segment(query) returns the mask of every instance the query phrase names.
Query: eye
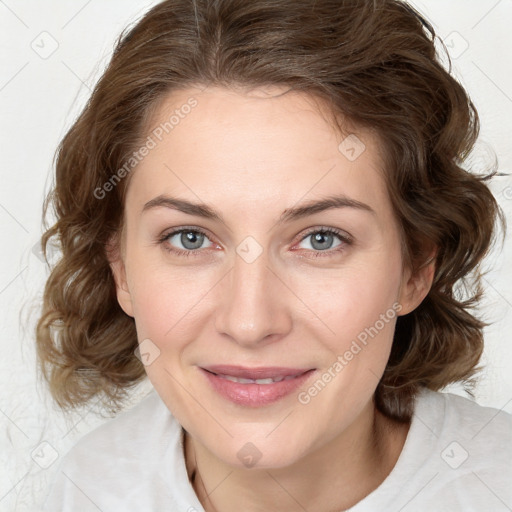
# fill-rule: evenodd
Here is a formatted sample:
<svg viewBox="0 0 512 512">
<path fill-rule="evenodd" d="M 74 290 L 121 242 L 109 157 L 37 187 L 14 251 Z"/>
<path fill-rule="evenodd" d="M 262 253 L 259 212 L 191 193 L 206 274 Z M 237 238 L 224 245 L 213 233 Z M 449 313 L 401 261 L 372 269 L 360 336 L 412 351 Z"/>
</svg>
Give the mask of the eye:
<svg viewBox="0 0 512 512">
<path fill-rule="evenodd" d="M 305 249 L 311 250 L 317 253 L 328 253 L 326 255 L 332 255 L 333 252 L 339 252 L 345 249 L 346 246 L 351 245 L 352 239 L 346 234 L 334 228 L 316 228 L 310 231 L 302 238 L 300 243 L 306 242 L 306 246 Z M 323 256 L 325 254 L 315 254 L 314 257 Z M 337 238 L 338 243 L 335 242 Z"/>
<path fill-rule="evenodd" d="M 213 244 L 207 236 L 205 232 L 196 228 L 182 228 L 166 234 L 159 239 L 159 241 L 167 251 L 187 256 L 200 252 L 199 249 L 210 248 Z M 209 245 L 203 246 L 205 242 L 209 242 Z"/>
<path fill-rule="evenodd" d="M 158 242 L 163 245 L 166 251 L 180 255 L 187 256 L 193 256 L 200 255 L 202 251 L 199 249 L 205 249 L 215 245 L 208 237 L 206 233 L 198 228 L 187 228 L 185 227 L 171 231 L 160 238 Z M 299 245 L 304 242 L 306 246 L 301 248 L 314 253 L 313 257 L 328 256 L 343 251 L 346 247 L 352 244 L 352 238 L 347 234 L 334 228 L 317 228 L 311 230 L 300 240 Z"/>
</svg>

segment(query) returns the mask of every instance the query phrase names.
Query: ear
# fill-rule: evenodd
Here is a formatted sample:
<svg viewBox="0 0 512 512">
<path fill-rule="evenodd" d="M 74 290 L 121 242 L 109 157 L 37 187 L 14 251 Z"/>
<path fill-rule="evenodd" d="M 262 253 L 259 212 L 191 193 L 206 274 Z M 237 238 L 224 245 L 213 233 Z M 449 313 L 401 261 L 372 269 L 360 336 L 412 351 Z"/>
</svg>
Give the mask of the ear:
<svg viewBox="0 0 512 512">
<path fill-rule="evenodd" d="M 431 288 L 435 272 L 435 266 L 437 251 L 436 247 L 430 254 L 425 264 L 413 273 L 409 268 L 404 271 L 399 297 L 399 302 L 402 306 L 399 316 L 408 314 L 418 307 L 427 295 Z"/>
<path fill-rule="evenodd" d="M 118 303 L 126 314 L 132 317 L 134 316 L 132 300 L 126 277 L 126 270 L 121 248 L 121 243 L 117 235 L 109 239 L 106 248 L 106 253 L 112 272 L 116 286 L 116 291 Z"/>
</svg>

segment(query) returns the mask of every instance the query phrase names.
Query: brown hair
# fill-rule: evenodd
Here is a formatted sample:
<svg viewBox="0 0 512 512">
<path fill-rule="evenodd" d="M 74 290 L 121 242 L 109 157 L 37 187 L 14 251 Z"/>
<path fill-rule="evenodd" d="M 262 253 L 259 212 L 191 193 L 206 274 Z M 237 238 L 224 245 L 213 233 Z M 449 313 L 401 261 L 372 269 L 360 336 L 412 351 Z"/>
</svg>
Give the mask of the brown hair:
<svg viewBox="0 0 512 512">
<path fill-rule="evenodd" d="M 477 139 L 479 124 L 476 110 L 461 85 L 444 68 L 435 52 L 436 35 L 431 25 L 407 4 L 396 0 L 166 0 L 155 6 L 131 29 L 120 36 L 110 64 L 96 86 L 84 110 L 63 139 L 56 154 L 56 182 L 43 207 L 44 218 L 51 203 L 57 220 L 42 236 L 43 249 L 56 236 L 63 255 L 51 271 L 44 290 L 44 303 L 35 334 L 40 367 L 58 404 L 64 408 L 76 407 L 99 395 L 114 411 L 120 406 L 129 388 L 145 377 L 144 365 L 134 356 L 137 340 L 134 320 L 123 312 L 117 301 L 114 281 L 106 254 L 107 241 L 122 230 L 124 195 L 130 178 L 125 178 L 101 200 L 94 194 L 123 166 L 146 134 L 145 127 L 159 101 L 172 90 L 193 86 L 254 87 L 278 84 L 322 100 L 332 113 L 377 133 L 384 147 L 388 191 L 401 229 L 403 260 L 415 269 L 425 265 L 433 247 L 437 247 L 434 281 L 427 297 L 413 312 L 398 318 L 390 359 L 374 396 L 379 411 L 402 422 L 410 419 L 414 394 L 422 387 L 437 390 L 454 381 L 471 382 L 483 349 L 483 328 L 486 324 L 470 312 L 482 296 L 480 264 L 493 242 L 497 219 L 505 225 L 504 215 L 484 181 L 496 174 L 477 175 L 464 170 L 463 163 Z"/>
</svg>

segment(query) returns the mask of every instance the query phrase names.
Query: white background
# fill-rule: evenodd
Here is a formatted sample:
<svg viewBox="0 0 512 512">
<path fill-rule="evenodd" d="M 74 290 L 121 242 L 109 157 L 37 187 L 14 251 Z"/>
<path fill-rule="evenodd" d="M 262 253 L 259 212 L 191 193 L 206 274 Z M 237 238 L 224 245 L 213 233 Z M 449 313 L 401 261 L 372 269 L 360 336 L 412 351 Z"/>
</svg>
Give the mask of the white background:
<svg viewBox="0 0 512 512">
<path fill-rule="evenodd" d="M 84 410 L 66 420 L 52 404 L 45 387 L 36 381 L 33 328 L 46 274 L 46 268 L 33 251 L 41 232 L 42 201 L 51 184 L 52 158 L 57 145 L 83 106 L 110 57 L 114 42 L 122 29 L 157 2 L 145 0 L 93 0 L 53 1 L 0 0 L 0 109 L 1 159 L 0 216 L 1 238 L 0 270 L 1 346 L 0 371 L 0 511 L 39 510 L 37 505 L 57 465 L 51 461 L 63 455 L 77 439 L 104 420 Z M 449 47 L 453 59 L 454 73 L 470 93 L 481 115 L 482 131 L 475 158 L 477 168 L 488 158 L 493 147 L 502 172 L 512 173 L 512 76 L 511 47 L 512 2 L 508 0 L 424 0 L 412 2 L 428 18 Z M 485 369 L 475 395 L 479 403 L 512 411 L 512 267 L 512 244 L 509 233 L 503 250 L 499 245 L 486 261 L 486 268 L 490 270 L 485 279 L 487 296 L 482 312 L 493 325 L 486 329 Z M 496 177 L 491 187 L 512 225 L 512 176 Z M 134 401 L 148 388 L 147 384 L 140 387 Z M 56 49 L 51 55 L 45 55 L 54 45 Z"/>
</svg>

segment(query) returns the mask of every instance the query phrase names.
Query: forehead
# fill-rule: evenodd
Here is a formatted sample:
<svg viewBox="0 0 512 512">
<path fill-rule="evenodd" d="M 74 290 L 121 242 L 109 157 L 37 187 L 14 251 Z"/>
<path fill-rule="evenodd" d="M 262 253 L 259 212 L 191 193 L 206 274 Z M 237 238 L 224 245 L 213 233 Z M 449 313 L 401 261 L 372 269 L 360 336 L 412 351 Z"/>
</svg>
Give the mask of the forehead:
<svg viewBox="0 0 512 512">
<path fill-rule="evenodd" d="M 161 194 L 181 195 L 191 199 L 227 206 L 236 203 L 238 207 L 251 203 L 265 208 L 273 204 L 295 204 L 302 198 L 306 200 L 336 193 L 342 193 L 356 200 L 372 203 L 378 209 L 386 206 L 387 197 L 383 175 L 382 151 L 377 136 L 371 131 L 353 127 L 345 122 L 343 133 L 338 132 L 326 116 L 323 105 L 310 96 L 276 87 L 245 92 L 218 88 L 193 88 L 174 91 L 161 100 L 155 109 L 145 134 L 145 141 L 151 139 L 151 149 L 134 170 L 126 200 L 141 210 L 145 202 Z"/>
</svg>

